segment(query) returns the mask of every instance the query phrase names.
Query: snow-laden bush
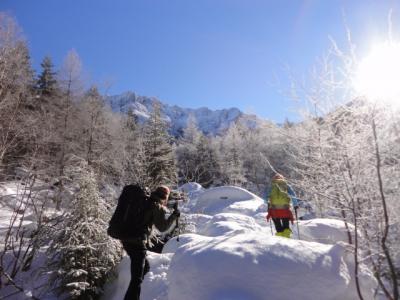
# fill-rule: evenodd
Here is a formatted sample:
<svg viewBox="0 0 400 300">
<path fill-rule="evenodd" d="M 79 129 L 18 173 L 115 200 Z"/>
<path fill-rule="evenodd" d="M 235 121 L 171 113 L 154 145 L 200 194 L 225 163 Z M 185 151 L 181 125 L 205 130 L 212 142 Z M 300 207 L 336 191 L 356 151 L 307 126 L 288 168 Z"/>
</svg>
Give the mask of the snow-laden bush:
<svg viewBox="0 0 400 300">
<path fill-rule="evenodd" d="M 104 200 L 100 196 L 94 174 L 90 168 L 84 164 L 79 167 L 72 170 L 79 184 L 79 190 L 75 193 L 71 205 L 72 209 L 65 216 L 59 224 L 53 229 L 54 238 L 49 249 L 53 279 L 53 283 L 60 294 L 66 294 L 68 298 L 77 299 L 91 299 L 100 294 L 108 275 L 118 262 L 121 254 L 119 244 L 108 236 L 106 231 L 108 224 L 109 214 L 106 208 Z"/>
</svg>

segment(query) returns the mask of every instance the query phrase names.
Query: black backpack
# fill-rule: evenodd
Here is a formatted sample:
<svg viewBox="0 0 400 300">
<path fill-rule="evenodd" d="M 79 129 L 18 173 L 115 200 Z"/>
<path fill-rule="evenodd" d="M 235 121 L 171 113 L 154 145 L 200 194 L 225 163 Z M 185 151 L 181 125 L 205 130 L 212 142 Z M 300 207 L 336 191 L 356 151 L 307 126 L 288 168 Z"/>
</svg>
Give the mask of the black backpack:
<svg viewBox="0 0 400 300">
<path fill-rule="evenodd" d="M 107 231 L 108 235 L 115 239 L 126 240 L 134 238 L 139 238 L 146 239 L 146 226 L 144 218 L 146 211 L 150 208 L 149 193 L 148 188 L 143 188 L 138 185 L 128 185 L 124 187 L 118 201 L 118 203 L 114 213 L 109 223 L 109 226 Z"/>
</svg>

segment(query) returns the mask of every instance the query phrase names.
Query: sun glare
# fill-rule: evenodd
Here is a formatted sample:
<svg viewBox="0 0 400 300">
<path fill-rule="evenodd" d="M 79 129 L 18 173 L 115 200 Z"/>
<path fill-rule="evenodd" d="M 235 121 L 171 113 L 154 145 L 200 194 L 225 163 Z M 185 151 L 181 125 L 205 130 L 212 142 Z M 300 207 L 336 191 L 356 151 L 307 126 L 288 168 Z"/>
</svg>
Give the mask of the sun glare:
<svg viewBox="0 0 400 300">
<path fill-rule="evenodd" d="M 358 93 L 359 93 L 374 101 L 382 101 L 393 104 L 400 104 L 400 43 L 385 43 L 374 47 L 368 56 L 365 57 L 361 62 L 358 68 L 355 81 L 355 87 Z"/>
</svg>

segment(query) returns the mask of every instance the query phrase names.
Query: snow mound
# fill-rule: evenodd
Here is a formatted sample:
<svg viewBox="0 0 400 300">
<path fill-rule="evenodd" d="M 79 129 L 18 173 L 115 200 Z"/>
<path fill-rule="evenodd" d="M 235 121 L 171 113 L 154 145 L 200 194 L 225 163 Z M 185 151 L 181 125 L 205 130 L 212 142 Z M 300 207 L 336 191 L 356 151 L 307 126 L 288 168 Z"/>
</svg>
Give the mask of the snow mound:
<svg viewBox="0 0 400 300">
<path fill-rule="evenodd" d="M 347 230 L 344 222 L 340 220 L 330 219 L 314 219 L 310 220 L 304 221 L 299 221 L 300 236 L 302 240 L 313 241 L 326 244 L 333 244 L 339 241 L 349 242 Z M 354 233 L 354 226 L 351 224 L 347 224 L 351 232 Z"/>
<path fill-rule="evenodd" d="M 354 257 L 348 249 L 346 228 L 344 223 L 338 220 L 318 219 L 298 222 L 301 240 L 297 240 L 298 235 L 296 222 L 292 227 L 294 239 L 289 239 L 273 236 L 274 231 L 265 220 L 266 208 L 262 199 L 243 189 L 235 187 L 221 187 L 203 191 L 199 194 L 194 210 L 204 214 L 187 214 L 184 218 L 196 228 L 192 232 L 170 239 L 163 249 L 163 254 L 149 254 L 151 272 L 146 276 L 142 286 L 142 300 L 229 300 L 300 299 L 347 300 L 358 299 L 355 285 L 354 264 Z M 372 275 L 361 264 L 359 272 L 359 277 L 364 299 L 372 299 L 376 282 Z M 117 285 L 110 290 L 120 290 L 120 297 L 106 297 L 102 299 L 121 299 L 129 280 L 129 266 L 124 259 L 121 272 L 125 286 Z"/>
<path fill-rule="evenodd" d="M 262 227 L 256 223 L 254 219 L 248 216 L 238 214 L 230 213 L 222 213 L 214 216 L 203 228 L 199 228 L 199 233 L 203 235 L 214 237 L 217 236 L 228 235 L 232 235 L 241 233 L 252 232 L 259 232 L 264 231 Z"/>
<path fill-rule="evenodd" d="M 188 196 L 188 204 L 184 205 L 187 207 L 191 210 L 196 204 L 199 196 L 200 195 L 204 192 L 204 188 L 199 184 L 194 182 L 189 182 L 179 187 L 179 190 L 185 192 Z"/>
<path fill-rule="evenodd" d="M 198 242 L 200 240 L 204 241 L 206 243 L 211 241 L 213 237 L 209 237 L 195 234 L 184 234 L 179 237 L 179 240 L 175 237 L 169 240 L 167 244 L 164 246 L 163 251 L 164 254 L 173 253 L 175 253 L 180 246 L 184 245 L 190 245 L 190 244 Z"/>
<path fill-rule="evenodd" d="M 293 295 L 298 299 L 353 299 L 357 299 L 356 291 L 352 275 L 352 264 L 342 244 L 328 245 L 312 242 L 300 241 L 269 236 L 261 239 L 259 234 L 254 231 L 235 235 L 223 235 L 207 239 L 191 237 L 190 242 L 186 243 L 179 247 L 172 258 L 168 271 L 169 291 L 169 299 L 180 300 L 192 299 L 197 300 L 211 300 L 232 299 L 251 300 L 274 299 L 293 299 Z M 369 277 L 363 276 L 363 291 L 371 290 L 372 281 Z M 365 292 L 365 299 L 372 299 L 372 291 L 369 296 Z"/>
<path fill-rule="evenodd" d="M 266 205 L 264 205 L 264 201 L 260 198 L 256 198 L 251 200 L 235 202 L 224 209 L 223 211 L 226 212 L 245 214 L 245 215 L 252 216 L 261 211 L 267 211 Z"/>
<path fill-rule="evenodd" d="M 223 186 L 209 189 L 205 191 L 198 197 L 196 205 L 193 209 L 197 212 L 200 212 L 212 215 L 223 212 L 239 212 L 243 214 L 250 214 L 256 212 L 259 207 L 264 204 L 263 200 L 254 194 L 242 188 L 237 187 L 233 186 Z M 244 202 L 239 204 L 238 202 Z"/>
<path fill-rule="evenodd" d="M 186 230 L 191 233 L 199 233 L 206 225 L 212 218 L 212 216 L 201 214 L 187 214 L 183 217 L 185 217 L 185 222 L 187 223 Z"/>
<path fill-rule="evenodd" d="M 115 300 L 119 299 L 123 299 L 126 291 L 128 287 L 130 280 L 130 258 L 126 255 L 119 264 L 116 271 L 117 275 L 116 279 L 104 287 L 105 291 L 101 299 L 105 300 L 107 299 L 111 299 Z"/>
<path fill-rule="evenodd" d="M 203 191 L 204 189 L 200 184 L 193 182 L 189 182 L 179 187 L 179 190 L 184 191 L 182 192 L 190 193 L 194 192 Z"/>
</svg>

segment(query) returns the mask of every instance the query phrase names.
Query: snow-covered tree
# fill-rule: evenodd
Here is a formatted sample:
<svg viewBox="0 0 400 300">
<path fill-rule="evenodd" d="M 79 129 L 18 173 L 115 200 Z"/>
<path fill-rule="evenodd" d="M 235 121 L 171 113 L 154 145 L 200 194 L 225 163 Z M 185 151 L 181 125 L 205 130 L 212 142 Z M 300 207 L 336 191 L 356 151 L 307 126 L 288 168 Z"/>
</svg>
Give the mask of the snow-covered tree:
<svg viewBox="0 0 400 300">
<path fill-rule="evenodd" d="M 290 154 L 296 158 L 292 167 L 296 174 L 291 178 L 296 187 L 301 190 L 305 198 L 313 201 L 318 208 L 318 213 L 323 216 L 332 215 L 342 219 L 346 222 L 354 224 L 354 232 L 348 232 L 349 243 L 354 246 L 355 274 L 359 299 L 363 298 L 357 276 L 361 262 L 366 262 L 373 271 L 379 284 L 380 289 L 388 299 L 398 299 L 399 266 L 395 259 L 400 251 L 393 242 L 394 235 L 399 232 L 396 225 L 399 220 L 396 210 L 399 206 L 395 199 L 400 191 L 398 182 L 400 161 L 396 146 L 399 136 L 395 129 L 399 117 L 391 114 L 388 106 L 381 103 L 367 101 L 352 90 L 348 80 L 355 65 L 353 53 L 347 54 L 335 46 L 332 52 L 335 56 L 326 58 L 313 86 L 302 95 L 312 109 L 303 122 L 291 128 L 291 138 L 295 147 Z"/>
<path fill-rule="evenodd" d="M 21 163 L 26 154 L 35 151 L 36 123 L 39 117 L 32 112 L 33 106 L 33 97 L 32 92 L 34 81 L 33 72 L 31 66 L 29 52 L 25 41 L 21 36 L 21 31 L 15 20 L 5 13 L 0 13 L 0 169 Z"/>
<path fill-rule="evenodd" d="M 275 160 L 275 153 L 271 153 L 270 149 L 274 148 L 273 139 L 271 138 L 272 130 L 265 128 L 258 128 L 247 132 L 243 137 L 243 143 L 247 149 L 243 153 L 243 164 L 244 174 L 247 180 L 246 188 L 251 191 L 263 196 L 267 185 L 269 184 L 270 178 L 272 173 L 267 163 L 266 159 Z M 284 164 L 284 160 L 280 161 L 280 165 Z"/>
<path fill-rule="evenodd" d="M 147 161 L 144 145 L 144 135 L 142 130 L 142 126 L 138 123 L 137 119 L 132 110 L 128 110 L 127 114 L 120 119 L 122 131 L 121 131 L 123 155 L 122 160 L 122 182 L 125 184 L 137 183 L 144 186 L 148 183 L 147 170 L 148 159 Z"/>
<path fill-rule="evenodd" d="M 242 136 L 236 124 L 233 124 L 228 130 L 222 141 L 220 150 L 222 159 L 221 164 L 222 169 L 222 173 L 224 177 L 227 184 L 235 185 L 239 186 L 243 186 L 247 179 L 244 177 L 242 149 Z"/>
<path fill-rule="evenodd" d="M 220 164 L 218 161 L 216 151 L 213 145 L 208 137 L 202 135 L 198 141 L 196 145 L 196 155 L 194 161 L 195 162 L 194 169 L 196 171 L 195 175 L 195 182 L 199 183 L 206 188 L 211 186 L 216 185 L 221 183 L 221 171 Z"/>
<path fill-rule="evenodd" d="M 55 95 L 58 89 L 58 85 L 56 77 L 56 73 L 54 70 L 54 66 L 50 57 L 46 56 L 43 60 L 41 64 L 42 71 L 41 72 L 38 77 L 37 81 L 36 86 L 37 91 L 40 96 L 50 97 Z"/>
<path fill-rule="evenodd" d="M 149 119 L 146 123 L 143 130 L 143 147 L 146 160 L 147 179 L 148 183 L 146 185 L 153 188 L 161 184 L 176 184 L 177 180 L 176 169 L 174 155 L 174 150 L 171 142 L 171 138 L 167 131 L 166 124 L 162 119 L 160 106 L 156 103 L 153 108 L 153 111 Z"/>
<path fill-rule="evenodd" d="M 179 169 L 180 182 L 196 182 L 201 184 L 202 186 L 207 187 L 215 183 L 215 179 L 219 177 L 219 166 L 216 160 L 216 154 L 210 143 L 210 139 L 204 136 L 199 130 L 196 125 L 196 121 L 193 116 L 189 116 L 187 127 L 184 129 L 182 138 L 178 141 L 179 143 L 176 150 L 177 160 L 177 165 Z"/>
<path fill-rule="evenodd" d="M 184 130 L 183 136 L 179 141 L 176 151 L 177 159 L 177 163 L 179 170 L 180 182 L 196 182 L 205 187 L 208 187 L 216 183 L 220 176 L 220 172 L 219 165 L 217 161 L 215 149 L 212 146 L 210 139 L 202 134 L 198 129 L 193 118 L 189 118 L 187 127 Z"/>
<path fill-rule="evenodd" d="M 105 105 L 103 99 L 96 86 L 92 86 L 85 94 L 82 100 L 79 104 L 79 116 L 81 121 L 82 133 L 80 136 L 81 140 L 81 146 L 83 146 L 82 153 L 89 165 L 93 165 L 101 169 L 101 163 L 103 159 L 103 155 L 108 147 L 111 138 L 108 133 L 107 126 L 107 122 L 105 114 Z"/>
<path fill-rule="evenodd" d="M 80 133 L 76 127 L 80 125 L 77 121 L 76 123 L 74 119 L 76 115 L 76 108 L 73 103 L 78 100 L 82 93 L 82 64 L 78 54 L 75 50 L 71 50 L 66 57 L 59 73 L 58 73 L 60 85 L 62 90 L 62 96 L 60 99 L 60 109 L 56 112 L 57 116 L 57 131 L 58 143 L 60 146 L 60 150 L 58 156 L 58 174 L 63 177 L 66 162 L 69 153 L 76 153 L 76 148 L 77 146 L 75 142 L 77 137 Z"/>
<path fill-rule="evenodd" d="M 54 238 L 49 249 L 51 263 L 49 267 L 53 272 L 53 282 L 60 294 L 65 294 L 72 299 L 94 299 L 100 295 L 104 284 L 108 276 L 119 260 L 121 254 L 119 243 L 107 236 L 107 228 L 110 215 L 104 201 L 99 193 L 94 173 L 84 160 L 74 159 L 74 165 L 78 166 L 71 169 L 65 169 L 78 184 L 78 189 L 71 202 L 71 210 L 67 212 L 61 222 L 55 225 L 52 231 Z"/>
</svg>

